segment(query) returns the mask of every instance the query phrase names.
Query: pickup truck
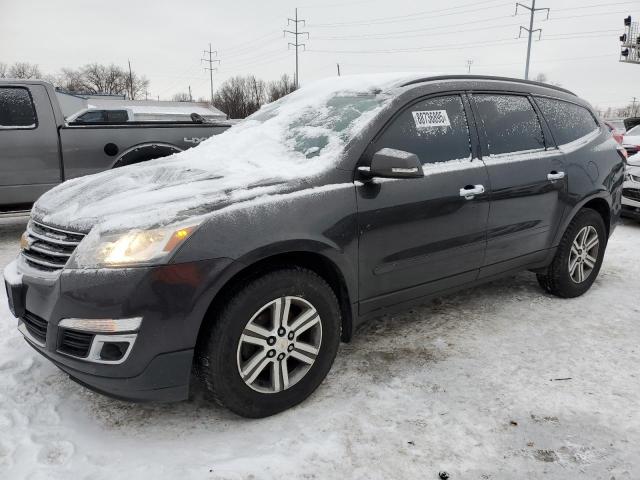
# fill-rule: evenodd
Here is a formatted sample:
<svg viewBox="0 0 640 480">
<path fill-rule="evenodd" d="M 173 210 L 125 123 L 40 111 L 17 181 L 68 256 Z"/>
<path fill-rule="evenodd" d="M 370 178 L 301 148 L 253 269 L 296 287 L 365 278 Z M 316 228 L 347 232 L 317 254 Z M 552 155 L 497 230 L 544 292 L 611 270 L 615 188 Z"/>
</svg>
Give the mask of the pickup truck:
<svg viewBox="0 0 640 480">
<path fill-rule="evenodd" d="M 103 122 L 67 122 L 63 115 L 52 85 L 46 82 L 37 80 L 10 80 L 0 80 L 0 215 L 27 210 L 41 194 L 68 179 L 165 156 L 193 147 L 210 137 L 226 130 L 232 124 L 227 122 L 205 123 L 199 115 L 193 115 L 194 121 L 177 122 L 131 121 L 121 123 Z"/>
</svg>

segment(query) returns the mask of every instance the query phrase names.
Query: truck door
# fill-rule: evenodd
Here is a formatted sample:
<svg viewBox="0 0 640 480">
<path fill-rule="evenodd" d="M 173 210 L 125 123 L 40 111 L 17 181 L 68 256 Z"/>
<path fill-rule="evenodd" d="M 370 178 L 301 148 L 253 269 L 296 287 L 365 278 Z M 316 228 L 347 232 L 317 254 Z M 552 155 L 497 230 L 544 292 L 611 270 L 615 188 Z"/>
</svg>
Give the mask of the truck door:
<svg viewBox="0 0 640 480">
<path fill-rule="evenodd" d="M 31 85 L 27 86 L 4 84 L 0 86 L 0 210 L 12 210 L 28 208 L 40 195 L 61 181 L 61 173 L 56 122 L 50 100 L 45 87 L 41 85 Z"/>
</svg>

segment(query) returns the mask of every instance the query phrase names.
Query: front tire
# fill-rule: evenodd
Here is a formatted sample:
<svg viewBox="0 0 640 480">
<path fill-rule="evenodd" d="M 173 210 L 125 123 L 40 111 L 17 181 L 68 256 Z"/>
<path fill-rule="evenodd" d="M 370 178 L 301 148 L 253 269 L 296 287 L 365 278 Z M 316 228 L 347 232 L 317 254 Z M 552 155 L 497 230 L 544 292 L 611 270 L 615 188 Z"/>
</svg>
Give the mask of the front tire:
<svg viewBox="0 0 640 480">
<path fill-rule="evenodd" d="M 585 208 L 576 215 L 569 225 L 562 239 L 552 262 L 544 273 L 536 275 L 540 286 L 550 293 L 563 298 L 571 298 L 579 296 L 588 291 L 598 275 L 603 259 L 607 242 L 606 230 L 603 219 L 599 213 L 591 209 Z"/>
<path fill-rule="evenodd" d="M 271 272 L 250 282 L 230 299 L 216 314 L 207 336 L 198 348 L 197 359 L 197 372 L 217 402 L 241 416 L 259 418 L 279 413 L 305 400 L 319 385 L 329 372 L 337 352 L 340 339 L 341 316 L 336 295 L 326 281 L 311 270 L 291 268 Z"/>
</svg>

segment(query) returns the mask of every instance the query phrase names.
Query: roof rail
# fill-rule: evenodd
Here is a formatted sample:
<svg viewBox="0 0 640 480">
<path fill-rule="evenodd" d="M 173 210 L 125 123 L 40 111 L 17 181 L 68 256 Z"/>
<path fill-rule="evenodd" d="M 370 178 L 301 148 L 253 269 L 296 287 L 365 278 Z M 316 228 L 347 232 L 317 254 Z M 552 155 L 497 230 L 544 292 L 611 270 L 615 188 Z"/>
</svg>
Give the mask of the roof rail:
<svg viewBox="0 0 640 480">
<path fill-rule="evenodd" d="M 495 76 L 475 75 L 435 75 L 437 76 L 426 77 L 412 80 L 401 85 L 402 87 L 430 81 L 447 80 L 487 80 L 506 81 L 544 87 L 556 90 L 575 96 L 578 96 L 573 92 L 561 87 L 540 82 L 516 78 Z"/>
</svg>

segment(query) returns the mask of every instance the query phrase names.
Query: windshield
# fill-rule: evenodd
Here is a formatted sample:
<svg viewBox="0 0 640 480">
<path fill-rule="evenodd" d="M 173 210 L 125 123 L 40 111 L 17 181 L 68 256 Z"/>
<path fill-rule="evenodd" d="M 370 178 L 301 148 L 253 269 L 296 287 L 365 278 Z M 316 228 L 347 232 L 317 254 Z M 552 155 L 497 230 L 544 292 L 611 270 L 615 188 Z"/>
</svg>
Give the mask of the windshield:
<svg viewBox="0 0 640 480">
<path fill-rule="evenodd" d="M 363 115 L 378 108 L 389 98 L 379 93 L 372 93 L 352 94 L 345 93 L 334 95 L 321 104 L 302 106 L 297 112 L 283 112 L 283 106 L 288 106 L 286 97 L 280 101 L 267 105 L 244 121 L 248 123 L 253 122 L 265 124 L 281 115 L 287 118 L 286 124 L 284 141 L 293 151 L 303 154 L 307 158 L 318 156 L 334 136 L 345 144 L 349 139 L 352 128 Z"/>
</svg>

